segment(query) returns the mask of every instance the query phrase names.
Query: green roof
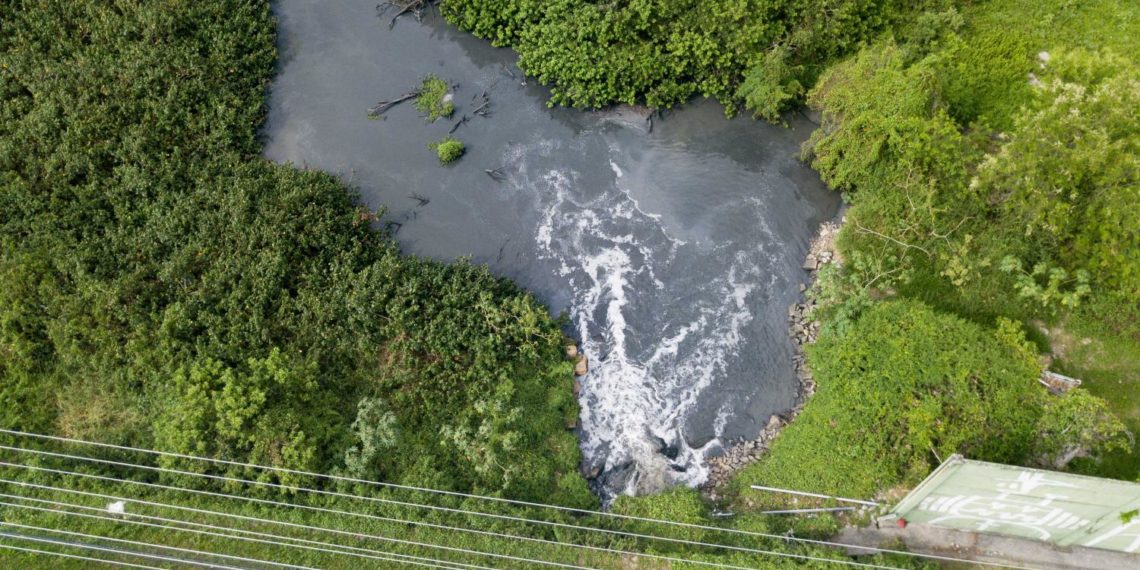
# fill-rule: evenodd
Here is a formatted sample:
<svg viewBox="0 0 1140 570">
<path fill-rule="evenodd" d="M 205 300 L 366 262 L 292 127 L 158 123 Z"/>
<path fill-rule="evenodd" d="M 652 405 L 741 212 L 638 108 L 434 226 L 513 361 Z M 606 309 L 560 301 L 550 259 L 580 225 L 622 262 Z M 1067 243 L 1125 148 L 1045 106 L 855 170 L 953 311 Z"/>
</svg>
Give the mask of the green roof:
<svg viewBox="0 0 1140 570">
<path fill-rule="evenodd" d="M 956 455 L 947 460 L 895 507 L 893 514 L 913 523 L 920 523 L 966 531 L 1035 539 L 1063 546 L 1084 546 L 1133 553 L 1140 551 L 1140 484 L 1050 471 L 968 460 Z"/>
</svg>

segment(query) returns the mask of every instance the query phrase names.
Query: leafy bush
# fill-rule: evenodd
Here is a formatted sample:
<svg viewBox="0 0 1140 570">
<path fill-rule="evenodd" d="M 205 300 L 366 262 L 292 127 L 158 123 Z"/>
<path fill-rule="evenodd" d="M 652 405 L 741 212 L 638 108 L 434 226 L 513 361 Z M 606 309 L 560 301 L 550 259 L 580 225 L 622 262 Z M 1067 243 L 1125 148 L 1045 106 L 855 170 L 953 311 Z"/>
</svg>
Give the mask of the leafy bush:
<svg viewBox="0 0 1140 570">
<path fill-rule="evenodd" d="M 1121 421 L 1109 411 L 1105 401 L 1077 388 L 1059 397 L 1049 399 L 1040 420 L 1037 463 L 1056 469 L 1062 468 L 1075 458 L 1127 450 L 1131 447 L 1130 435 Z"/>
<path fill-rule="evenodd" d="M 429 148 L 435 151 L 441 164 L 446 165 L 451 163 L 460 158 L 464 153 L 466 149 L 464 143 L 458 139 L 450 136 L 448 136 L 440 140 L 429 144 Z"/>
<path fill-rule="evenodd" d="M 1035 436 L 1047 393 L 1035 382 L 1039 372 L 1032 349 L 1021 339 L 997 334 L 956 317 L 935 312 L 919 302 L 902 300 L 881 302 L 868 309 L 845 334 L 824 334 L 807 352 L 818 390 L 797 419 L 775 440 L 768 455 L 736 476 L 736 486 L 752 483 L 856 497 L 869 497 L 893 485 L 918 483 L 939 460 L 957 452 L 972 458 L 1014 463 L 1024 462 L 1033 456 Z"/>
<path fill-rule="evenodd" d="M 1043 260 L 1058 259 L 1068 269 L 1087 269 L 1106 284 L 1140 296 L 1140 226 L 1134 207 L 1140 202 L 1140 126 L 1134 118 L 1140 106 L 1140 68 L 1109 52 L 1076 51 L 1052 55 L 1031 106 L 1018 115 L 1010 141 L 980 165 L 974 187 L 1001 213 L 1003 223 L 1011 225 Z"/>
<path fill-rule="evenodd" d="M 592 108 L 618 103 L 641 104 L 664 109 L 698 95 L 716 97 L 732 111 L 741 97 L 747 99 L 766 118 L 798 96 L 799 85 L 809 84 L 818 65 L 849 51 L 911 9 L 913 4 L 864 0 L 781 0 L 777 2 L 754 0 L 639 0 L 621 3 L 599 3 L 576 0 L 537 1 L 533 0 L 444 0 L 440 9 L 449 22 L 501 46 L 509 45 L 520 54 L 519 67 L 552 87 L 552 104 Z M 749 80 L 738 96 L 738 89 L 746 75 Z"/>
<path fill-rule="evenodd" d="M 422 82 L 415 103 L 417 110 L 426 115 L 428 122 L 433 122 L 440 118 L 448 118 L 454 113 L 454 105 L 449 96 L 449 86 L 446 81 L 434 75 L 428 75 Z"/>
</svg>

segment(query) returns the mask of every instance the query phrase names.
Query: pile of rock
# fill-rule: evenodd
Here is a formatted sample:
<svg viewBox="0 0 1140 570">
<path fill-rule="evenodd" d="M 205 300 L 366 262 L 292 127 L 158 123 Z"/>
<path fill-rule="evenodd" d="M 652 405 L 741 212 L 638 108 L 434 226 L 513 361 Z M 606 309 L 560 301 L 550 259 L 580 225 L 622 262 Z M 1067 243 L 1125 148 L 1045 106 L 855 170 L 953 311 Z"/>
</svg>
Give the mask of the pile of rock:
<svg viewBox="0 0 1140 570">
<path fill-rule="evenodd" d="M 711 499 L 716 500 L 718 489 L 727 483 L 733 473 L 741 469 L 761 456 L 767 449 L 769 445 L 786 423 L 779 415 L 772 415 L 767 425 L 755 439 L 740 441 L 730 446 L 723 455 L 712 458 L 708 461 L 709 477 L 702 489 Z"/>
<path fill-rule="evenodd" d="M 778 415 L 771 416 L 767 425 L 756 439 L 733 443 L 723 455 L 710 459 L 708 463 L 710 471 L 708 479 L 702 490 L 711 498 L 716 499 L 718 489 L 728 482 L 732 474 L 760 457 L 785 424 L 799 415 L 805 402 L 815 392 L 815 383 L 807 364 L 803 346 L 817 341 L 820 323 L 811 320 L 811 314 L 815 307 L 815 301 L 810 299 L 790 306 L 788 312 L 789 334 L 793 340 L 795 352 L 793 360 L 795 373 L 799 382 L 796 404 L 790 411 L 786 420 Z M 826 264 L 842 262 L 835 250 L 835 239 L 842 224 L 840 220 L 824 223 L 815 239 L 811 243 L 802 268 L 809 272 L 808 283 L 813 283 L 818 272 Z M 801 291 L 806 290 L 807 286 L 802 286 Z"/>
</svg>

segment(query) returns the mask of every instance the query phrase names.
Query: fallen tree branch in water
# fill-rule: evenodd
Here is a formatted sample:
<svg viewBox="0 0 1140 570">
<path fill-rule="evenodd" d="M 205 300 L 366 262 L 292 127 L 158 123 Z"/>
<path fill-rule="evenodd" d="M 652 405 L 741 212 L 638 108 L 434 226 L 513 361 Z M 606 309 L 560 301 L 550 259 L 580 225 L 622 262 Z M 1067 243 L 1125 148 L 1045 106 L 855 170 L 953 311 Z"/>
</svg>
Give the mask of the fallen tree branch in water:
<svg viewBox="0 0 1140 570">
<path fill-rule="evenodd" d="M 392 100 L 382 100 L 368 110 L 368 116 L 371 118 L 381 118 L 382 114 L 394 106 L 407 100 L 420 96 L 421 90 L 416 90 L 404 94 Z"/>
<path fill-rule="evenodd" d="M 448 133 L 449 135 L 454 133 L 462 124 L 466 123 L 469 119 L 468 115 L 465 114 L 449 129 Z"/>
<path fill-rule="evenodd" d="M 430 203 L 430 199 L 417 193 L 412 193 L 409 198 L 418 202 L 418 207 L 423 207 Z"/>
<path fill-rule="evenodd" d="M 403 15 L 409 13 L 413 14 L 418 22 L 422 21 L 423 13 L 425 9 L 432 9 L 438 0 L 391 0 L 377 5 L 376 9 L 379 15 L 382 15 L 389 10 L 395 8 L 397 11 L 392 17 L 389 22 L 389 29 L 393 28 L 398 18 Z"/>
</svg>

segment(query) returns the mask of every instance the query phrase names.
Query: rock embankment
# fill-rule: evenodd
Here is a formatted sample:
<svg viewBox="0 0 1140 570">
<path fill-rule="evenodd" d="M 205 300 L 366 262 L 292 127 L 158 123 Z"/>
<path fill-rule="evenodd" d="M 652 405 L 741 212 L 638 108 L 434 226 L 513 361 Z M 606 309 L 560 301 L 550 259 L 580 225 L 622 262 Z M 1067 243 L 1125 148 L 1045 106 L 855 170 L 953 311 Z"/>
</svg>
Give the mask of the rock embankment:
<svg viewBox="0 0 1140 570">
<path fill-rule="evenodd" d="M 813 394 L 816 386 L 806 362 L 804 346 L 816 342 L 820 323 L 811 320 L 810 315 L 815 306 L 814 300 L 804 298 L 801 302 L 791 305 L 788 311 L 788 330 L 794 344 L 794 371 L 799 382 L 796 403 L 786 414 L 771 416 L 766 426 L 755 439 L 737 442 L 729 447 L 723 455 L 710 459 L 708 463 L 710 471 L 708 479 L 703 489 L 710 498 L 716 499 L 718 489 L 728 482 L 732 474 L 759 458 L 784 426 L 798 415 L 807 399 Z M 824 223 L 816 237 L 812 241 L 802 268 L 808 272 L 808 284 L 814 283 L 817 273 L 824 265 L 841 262 L 835 250 L 835 240 L 842 223 L 842 219 Z M 808 287 L 802 286 L 801 292 Z"/>
</svg>

